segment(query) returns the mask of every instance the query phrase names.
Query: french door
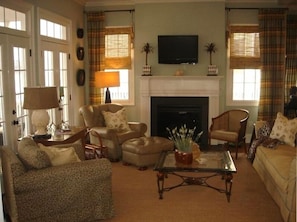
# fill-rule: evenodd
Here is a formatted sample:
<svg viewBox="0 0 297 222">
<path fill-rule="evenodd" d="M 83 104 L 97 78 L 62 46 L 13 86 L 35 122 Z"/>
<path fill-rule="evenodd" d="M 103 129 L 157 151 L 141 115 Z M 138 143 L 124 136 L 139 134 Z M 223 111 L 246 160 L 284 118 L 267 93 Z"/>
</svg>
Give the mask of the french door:
<svg viewBox="0 0 297 222">
<path fill-rule="evenodd" d="M 54 109 L 49 110 L 51 121 L 55 126 L 59 128 L 66 125 L 69 125 L 69 107 L 71 99 L 70 94 L 69 83 L 69 53 L 68 47 L 62 44 L 47 42 L 43 41 L 41 45 L 42 56 L 41 63 L 41 69 L 43 69 L 39 72 L 43 74 L 38 77 L 43 81 L 45 86 L 54 86 L 58 87 L 58 93 L 60 106 L 58 110 Z"/>
<path fill-rule="evenodd" d="M 28 135 L 30 131 L 29 116 L 28 111 L 23 109 L 24 89 L 32 79 L 30 48 L 30 43 L 29 39 L 24 37 L 12 36 L 8 34 L 0 34 L 0 105 L 1 103 L 0 112 L 0 145 L 7 145 L 13 148 L 17 147 L 17 142 L 18 138 Z"/>
</svg>

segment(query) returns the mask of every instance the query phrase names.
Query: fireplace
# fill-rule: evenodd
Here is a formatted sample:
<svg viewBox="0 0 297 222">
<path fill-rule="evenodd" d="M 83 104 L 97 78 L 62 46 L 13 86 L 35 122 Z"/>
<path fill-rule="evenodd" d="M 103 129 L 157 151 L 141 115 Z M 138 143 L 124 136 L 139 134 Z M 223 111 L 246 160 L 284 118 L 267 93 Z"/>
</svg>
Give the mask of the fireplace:
<svg viewBox="0 0 297 222">
<path fill-rule="evenodd" d="M 201 147 L 207 147 L 208 118 L 208 114 L 209 98 L 207 97 L 151 97 L 151 136 L 159 136 L 163 137 L 168 138 L 169 134 L 166 128 L 172 129 L 186 124 L 187 128 L 192 128 L 196 127 L 194 138 L 199 132 L 203 131 L 203 133 L 200 140 L 198 141 Z"/>
<path fill-rule="evenodd" d="M 156 97 L 189 97 L 208 98 L 208 111 L 202 113 L 207 113 L 207 116 L 202 118 L 202 122 L 207 120 L 208 128 L 209 128 L 211 123 L 211 119 L 219 114 L 220 83 L 220 80 L 224 77 L 220 76 L 155 76 L 141 76 L 140 79 L 140 121 L 146 123 L 148 128 L 146 135 L 149 137 L 152 131 L 151 128 L 151 98 Z M 203 128 L 204 133 L 203 136 L 207 136 L 207 129 L 206 132 Z M 194 102 L 189 102 L 192 104 Z"/>
</svg>

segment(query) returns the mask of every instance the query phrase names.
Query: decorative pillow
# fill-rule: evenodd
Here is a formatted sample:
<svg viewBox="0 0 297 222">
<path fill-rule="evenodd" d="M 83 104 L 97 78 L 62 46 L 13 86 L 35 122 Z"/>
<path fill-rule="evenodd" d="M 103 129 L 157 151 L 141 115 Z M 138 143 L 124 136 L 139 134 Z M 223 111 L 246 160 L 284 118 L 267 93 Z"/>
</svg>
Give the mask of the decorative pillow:
<svg viewBox="0 0 297 222">
<path fill-rule="evenodd" d="M 265 147 L 270 148 L 275 148 L 279 143 L 280 145 L 280 141 L 277 139 L 267 138 L 267 139 L 263 141 L 262 145 Z"/>
<path fill-rule="evenodd" d="M 290 120 L 281 113 L 279 112 L 277 113 L 277 117 L 276 119 L 270 135 L 270 138 L 275 139 L 277 139 L 289 145 L 294 147 L 295 145 L 295 138 L 297 131 L 297 118 L 291 119 Z"/>
<path fill-rule="evenodd" d="M 267 121 L 262 120 L 256 121 L 255 126 L 255 135 L 257 140 L 260 136 L 259 134 L 259 130 L 263 127 L 263 125 L 267 123 Z"/>
<path fill-rule="evenodd" d="M 23 163 L 27 169 L 40 169 L 45 168 L 51 166 L 51 164 L 50 160 L 48 156 L 44 151 L 40 150 L 37 144 L 30 138 L 24 138 L 19 142 L 18 147 L 18 155 L 20 159 Z"/>
<path fill-rule="evenodd" d="M 249 147 L 247 158 L 252 162 L 254 161 L 256 150 L 259 145 L 260 145 L 263 140 L 264 139 L 259 138 L 261 139 L 254 139 L 251 144 L 250 149 Z"/>
<path fill-rule="evenodd" d="M 76 153 L 74 148 L 72 147 L 68 147 L 62 148 L 51 146 L 44 146 L 44 145 L 39 143 L 38 145 L 42 151 L 43 150 L 47 154 L 50 160 L 52 166 L 57 166 L 66 164 L 71 163 L 77 162 L 81 162 L 81 161 Z"/>
<path fill-rule="evenodd" d="M 102 113 L 104 117 L 105 123 L 107 128 L 114 129 L 118 131 L 119 132 L 123 132 L 131 130 L 128 124 L 126 116 L 126 112 L 125 108 L 123 108 L 118 111 L 114 113 L 105 111 L 102 111 Z"/>
<path fill-rule="evenodd" d="M 271 124 L 269 122 L 265 121 L 265 123 L 263 123 L 263 125 L 258 129 L 257 133 L 258 137 L 256 138 L 267 137 L 270 135 L 271 131 Z"/>
</svg>

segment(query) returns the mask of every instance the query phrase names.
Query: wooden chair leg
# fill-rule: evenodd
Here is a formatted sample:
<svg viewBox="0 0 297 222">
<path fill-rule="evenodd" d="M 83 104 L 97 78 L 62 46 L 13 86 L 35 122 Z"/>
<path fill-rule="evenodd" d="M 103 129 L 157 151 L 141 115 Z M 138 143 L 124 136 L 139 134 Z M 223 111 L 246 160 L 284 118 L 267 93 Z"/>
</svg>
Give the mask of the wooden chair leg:
<svg viewBox="0 0 297 222">
<path fill-rule="evenodd" d="M 236 160 L 238 156 L 238 143 L 235 144 L 236 148 Z"/>
</svg>

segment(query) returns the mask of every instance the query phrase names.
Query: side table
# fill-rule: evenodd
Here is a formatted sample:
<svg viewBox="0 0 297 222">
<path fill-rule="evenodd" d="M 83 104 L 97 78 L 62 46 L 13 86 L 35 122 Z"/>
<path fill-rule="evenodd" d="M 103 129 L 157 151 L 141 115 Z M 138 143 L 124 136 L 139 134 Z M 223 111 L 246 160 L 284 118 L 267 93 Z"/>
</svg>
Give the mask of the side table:
<svg viewBox="0 0 297 222">
<path fill-rule="evenodd" d="M 86 128 L 84 127 L 70 127 L 70 130 L 66 131 L 56 131 L 55 135 L 52 135 L 52 137 L 48 139 L 36 139 L 35 137 L 34 141 L 37 143 L 40 143 L 46 146 L 51 146 L 56 145 L 73 143 L 79 140 L 81 141 L 82 148 L 83 147 L 85 147 L 85 142 Z"/>
</svg>

